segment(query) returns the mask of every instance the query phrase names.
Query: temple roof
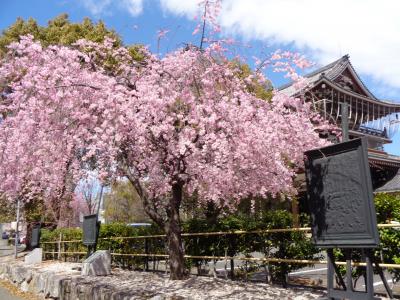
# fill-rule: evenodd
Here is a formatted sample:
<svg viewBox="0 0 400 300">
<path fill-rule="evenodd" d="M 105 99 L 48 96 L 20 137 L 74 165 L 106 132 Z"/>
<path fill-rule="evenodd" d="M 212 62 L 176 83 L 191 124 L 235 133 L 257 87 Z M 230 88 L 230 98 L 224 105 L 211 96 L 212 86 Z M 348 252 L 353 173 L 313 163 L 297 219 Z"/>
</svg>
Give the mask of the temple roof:
<svg viewBox="0 0 400 300">
<path fill-rule="evenodd" d="M 394 177 L 394 178 L 389 181 L 384 185 L 376 190 L 375 192 L 400 192 L 400 170 Z"/>
<path fill-rule="evenodd" d="M 376 100 L 378 100 L 373 94 L 365 85 L 360 78 L 352 65 L 349 59 L 349 55 L 345 55 L 337 60 L 312 72 L 305 75 L 303 77 L 307 78 L 309 84 L 313 85 L 312 84 L 318 81 L 322 78 L 326 78 L 328 80 L 333 82 L 339 80 L 342 75 L 346 72 L 348 76 L 344 76 L 346 80 L 353 81 L 354 84 L 357 85 L 360 94 L 369 98 Z M 293 82 L 291 82 L 278 88 L 278 90 L 282 92 L 292 96 L 298 92 L 293 86 Z"/>
</svg>

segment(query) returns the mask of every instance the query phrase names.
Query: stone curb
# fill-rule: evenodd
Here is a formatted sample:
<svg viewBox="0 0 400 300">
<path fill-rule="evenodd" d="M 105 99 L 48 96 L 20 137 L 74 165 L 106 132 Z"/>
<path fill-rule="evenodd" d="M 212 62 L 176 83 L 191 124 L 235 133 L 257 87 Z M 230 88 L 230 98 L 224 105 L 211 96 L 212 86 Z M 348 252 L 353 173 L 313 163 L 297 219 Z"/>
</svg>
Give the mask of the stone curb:
<svg viewBox="0 0 400 300">
<path fill-rule="evenodd" d="M 138 295 L 132 294 L 126 291 L 118 291 L 117 287 L 101 283 L 97 283 L 92 278 L 79 275 L 69 274 L 63 274 L 59 272 L 45 270 L 41 270 L 39 265 L 33 266 L 25 266 L 19 262 L 9 262 L 5 263 L 0 263 L 0 278 L 8 280 L 25 292 L 30 292 L 45 298 L 65 300 L 117 300 L 137 299 Z M 167 299 L 165 297 L 156 299 Z"/>
</svg>

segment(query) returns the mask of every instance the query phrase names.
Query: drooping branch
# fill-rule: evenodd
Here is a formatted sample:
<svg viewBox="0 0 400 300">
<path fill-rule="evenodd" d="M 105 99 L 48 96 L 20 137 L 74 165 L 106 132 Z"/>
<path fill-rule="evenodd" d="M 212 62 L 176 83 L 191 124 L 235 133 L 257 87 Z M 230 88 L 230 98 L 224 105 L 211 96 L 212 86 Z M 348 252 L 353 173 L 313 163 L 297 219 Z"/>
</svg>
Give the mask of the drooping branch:
<svg viewBox="0 0 400 300">
<path fill-rule="evenodd" d="M 102 90 L 100 89 L 102 88 L 91 85 L 79 83 L 72 83 L 74 84 L 66 85 L 58 85 L 53 87 L 56 88 L 62 88 L 79 87 L 86 87 L 96 90 Z M 48 90 L 50 88 L 49 86 Z"/>
<path fill-rule="evenodd" d="M 202 31 L 200 43 L 199 49 L 202 50 L 203 46 L 203 44 L 205 37 L 206 20 L 207 16 L 207 11 L 208 1 L 206 1 L 204 5 L 203 22 L 202 27 Z"/>
</svg>

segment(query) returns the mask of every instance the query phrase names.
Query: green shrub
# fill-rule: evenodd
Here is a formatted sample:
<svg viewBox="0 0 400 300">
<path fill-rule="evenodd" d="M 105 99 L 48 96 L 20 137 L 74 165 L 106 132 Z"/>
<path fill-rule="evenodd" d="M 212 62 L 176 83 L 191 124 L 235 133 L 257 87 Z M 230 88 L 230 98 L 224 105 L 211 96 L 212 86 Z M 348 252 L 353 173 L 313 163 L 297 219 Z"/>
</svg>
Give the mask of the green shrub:
<svg viewBox="0 0 400 300">
<path fill-rule="evenodd" d="M 99 238 L 97 248 L 109 250 L 113 253 L 122 253 L 126 254 L 141 253 L 145 252 L 145 239 L 125 239 L 116 237 L 131 237 L 158 234 L 162 233 L 156 226 L 142 227 L 133 227 L 126 224 L 114 223 L 101 225 L 99 234 Z M 87 252 L 87 247 L 82 244 L 82 228 L 61 228 L 50 231 L 46 229 L 41 229 L 41 242 L 45 252 L 53 252 L 45 255 L 48 260 L 56 257 L 58 249 L 58 243 L 53 243 L 49 244 L 45 242 L 59 241 L 61 235 L 62 241 L 73 241 L 77 240 L 79 242 L 67 242 L 61 244 L 61 252 Z M 143 265 L 145 258 L 141 257 L 127 256 L 121 256 L 115 255 L 113 258 L 113 264 L 122 267 L 139 266 Z M 149 253 L 160 253 L 164 252 L 164 241 L 155 240 L 151 242 L 148 238 L 147 247 Z M 85 254 L 78 255 L 66 254 L 61 255 L 62 259 L 70 261 L 78 261 L 85 257 Z"/>
<path fill-rule="evenodd" d="M 381 243 L 380 250 L 381 252 L 376 254 L 382 254 L 383 262 L 391 264 L 400 264 L 400 228 L 381 228 L 380 231 L 380 239 Z M 391 274 L 396 282 L 400 280 L 400 269 L 387 269 Z"/>
<path fill-rule="evenodd" d="M 296 259 L 316 259 L 319 251 L 311 244 L 310 240 L 304 232 L 281 232 L 279 233 L 235 234 L 216 235 L 189 237 L 185 237 L 185 253 L 189 255 L 214 256 L 239 256 L 252 257 L 253 252 L 260 252 L 269 258 Z M 188 232 L 203 232 L 218 231 L 229 232 L 237 230 L 247 231 L 284 228 L 291 228 L 293 225 L 293 217 L 288 211 L 281 210 L 267 212 L 256 218 L 251 216 L 243 215 L 233 215 L 220 218 L 212 223 L 208 223 L 206 219 L 192 219 L 184 224 L 184 230 Z M 286 285 L 286 275 L 292 271 L 303 267 L 305 265 L 281 263 L 269 263 L 269 271 L 272 281 Z M 266 265 L 259 262 L 244 263 L 244 271 L 239 269 L 238 273 L 247 275 L 250 271 L 255 271 Z M 188 266 L 195 265 L 198 269 L 200 274 L 201 265 L 205 265 L 211 261 L 203 258 L 203 260 L 188 260 Z"/>
<path fill-rule="evenodd" d="M 374 199 L 377 217 L 377 223 L 388 223 L 391 221 L 400 221 L 400 196 L 386 193 L 379 193 L 375 195 Z"/>
<path fill-rule="evenodd" d="M 79 228 L 60 228 L 55 230 L 43 229 L 41 231 L 41 245 L 45 254 L 45 259 L 57 259 L 58 255 L 58 249 L 62 252 L 66 252 L 68 253 L 61 253 L 61 258 L 67 261 L 78 261 L 85 256 L 83 255 L 72 255 L 68 252 L 88 252 L 86 248 L 81 242 L 68 242 L 60 244 L 61 249 L 57 248 L 59 247 L 58 243 L 46 243 L 49 242 L 58 242 L 60 239 L 64 241 L 82 241 L 82 230 Z"/>
<path fill-rule="evenodd" d="M 292 214 L 284 210 L 274 210 L 265 212 L 254 217 L 243 214 L 230 215 L 217 218 L 193 218 L 182 223 L 182 232 L 213 232 L 222 231 L 228 233 L 223 235 L 212 235 L 183 237 L 185 254 L 195 256 L 242 256 L 251 257 L 254 252 L 261 252 L 268 258 L 291 259 L 319 259 L 318 251 L 312 244 L 306 233 L 302 232 L 291 232 L 244 234 L 228 234 L 233 231 L 240 230 L 246 231 L 294 227 Z M 101 226 L 99 237 L 98 249 L 108 249 L 113 253 L 121 254 L 150 253 L 165 254 L 165 237 L 153 238 L 125 239 L 116 237 L 130 237 L 163 234 L 157 226 L 141 227 L 132 227 L 125 224 L 114 223 Z M 400 263 L 400 230 L 396 228 L 383 228 L 379 230 L 381 243 L 375 254 L 382 257 L 384 262 L 398 264 Z M 400 196 L 382 193 L 375 196 L 375 203 L 378 223 L 388 223 L 392 221 L 400 221 Z M 59 240 L 61 233 L 63 241 L 82 240 L 82 230 L 78 228 L 63 228 L 51 231 L 42 229 L 42 242 Z M 301 264 L 275 263 L 268 263 L 268 269 L 272 281 L 286 284 L 286 275 L 290 272 L 305 266 Z M 117 255 L 113 257 L 113 264 L 123 267 L 143 267 L 148 258 Z M 66 243 L 62 245 L 62 252 L 87 252 L 86 247 L 79 243 Z M 186 259 L 187 268 L 196 267 L 201 274 L 203 266 L 211 262 L 209 259 Z M 248 274 L 266 265 L 259 262 L 244 263 L 242 270 L 236 273 Z M 44 251 L 57 253 L 57 244 L 43 244 Z M 308 215 L 300 215 L 301 226 L 309 226 L 310 221 Z M 353 270 L 353 275 L 356 279 L 363 275 L 365 268 L 360 267 Z M 400 269 L 388 269 L 396 281 L 400 279 Z M 344 260 L 343 252 L 337 248 L 335 255 L 337 260 Z M 353 251 L 353 260 L 361 260 L 362 256 L 361 252 Z M 50 253 L 45 256 L 50 259 L 55 256 Z M 71 260 L 72 258 L 63 254 L 62 258 Z M 344 275 L 344 268 L 340 267 L 341 271 Z M 152 261 L 161 260 L 156 258 Z"/>
<path fill-rule="evenodd" d="M 134 227 L 119 223 L 113 223 L 100 226 L 98 249 L 103 249 L 110 250 L 111 253 L 122 254 L 130 254 L 145 253 L 147 247 L 147 253 L 163 253 L 165 245 L 164 243 L 164 239 L 157 239 L 131 238 L 133 237 L 160 234 L 161 232 L 156 226 L 142 227 Z M 136 268 L 142 267 L 145 263 L 147 259 L 146 257 L 139 257 L 123 255 L 113 255 L 113 264 L 121 267 Z M 120 238 L 122 237 L 131 237 L 129 238 Z"/>
<path fill-rule="evenodd" d="M 192 236 L 183 238 L 186 255 L 201 256 L 241 256 L 252 257 L 253 252 L 259 252 L 270 258 L 297 259 L 309 259 L 316 258 L 318 251 L 312 244 L 304 232 L 294 232 L 239 234 L 228 234 L 237 230 L 247 231 L 282 228 L 290 228 L 294 225 L 292 216 L 288 211 L 278 210 L 264 213 L 259 218 L 242 214 L 225 216 L 213 220 L 209 219 L 194 218 L 182 223 L 183 232 L 212 232 L 221 231 L 229 233 L 222 235 Z M 165 238 L 149 238 L 146 243 L 144 238 L 133 239 L 132 237 L 162 234 L 161 230 L 157 226 L 141 227 L 137 228 L 118 223 L 101 225 L 99 236 L 98 249 L 109 249 L 112 253 L 121 254 L 148 253 L 165 254 Z M 42 241 L 57 241 L 62 233 L 62 240 L 82 240 L 82 230 L 62 228 L 51 231 L 42 229 Z M 304 266 L 299 264 L 269 263 L 270 278 L 275 282 L 286 284 L 286 275 L 290 272 Z M 113 255 L 114 266 L 142 268 L 146 262 L 148 258 L 122 255 Z M 203 272 L 202 267 L 209 263 L 211 259 L 186 259 L 187 268 L 196 267 L 199 273 Z M 266 266 L 262 262 L 243 263 L 242 273 L 247 274 Z M 87 252 L 87 248 L 80 243 L 69 243 L 62 246 L 63 251 Z M 46 251 L 56 251 L 57 244 L 46 244 Z M 71 258 L 64 255 L 63 259 L 74 260 Z M 127 239 L 118 237 L 131 237 Z"/>
<path fill-rule="evenodd" d="M 379 231 L 381 244 L 377 255 L 382 256 L 383 262 L 391 264 L 400 264 L 400 228 L 381 228 Z M 375 204 L 377 215 L 378 223 L 400 222 L 400 196 L 386 193 L 380 193 L 375 196 Z M 387 269 L 393 277 L 394 281 L 400 281 L 400 269 Z"/>
<path fill-rule="evenodd" d="M 263 251 L 266 257 L 285 259 L 316 259 L 320 258 L 318 249 L 316 249 L 304 232 L 294 231 L 289 232 L 281 232 L 268 234 L 265 239 L 265 243 Z M 293 227 L 293 219 L 292 215 L 286 211 L 271 211 L 264 214 L 262 222 L 267 225 L 267 229 L 289 228 Z M 269 269 L 272 281 L 286 285 L 286 278 L 288 273 L 303 267 L 305 266 L 301 264 L 277 263 L 271 263 Z"/>
</svg>

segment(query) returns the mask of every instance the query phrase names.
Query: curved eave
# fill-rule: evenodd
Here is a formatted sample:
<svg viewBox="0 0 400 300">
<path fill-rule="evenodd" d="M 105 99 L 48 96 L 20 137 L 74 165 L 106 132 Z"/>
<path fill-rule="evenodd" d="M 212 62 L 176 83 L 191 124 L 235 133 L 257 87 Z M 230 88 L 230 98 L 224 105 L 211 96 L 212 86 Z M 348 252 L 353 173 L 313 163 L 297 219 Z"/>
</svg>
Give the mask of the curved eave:
<svg viewBox="0 0 400 300">
<path fill-rule="evenodd" d="M 349 59 L 349 56 L 347 56 L 346 63 L 344 64 L 342 69 L 340 73 L 339 73 L 334 77 L 330 79 L 333 80 L 334 80 L 339 77 L 346 68 L 348 69 L 358 85 L 363 91 L 364 93 L 373 99 L 379 101 L 379 100 L 367 87 L 363 82 L 360 77 L 355 70 L 351 63 Z"/>
<path fill-rule="evenodd" d="M 396 158 L 389 156 L 386 154 L 380 154 L 369 151 L 368 152 L 368 161 L 374 165 L 387 166 L 391 167 L 400 168 L 400 158 Z"/>
<path fill-rule="evenodd" d="M 400 112 L 400 104 L 399 104 L 392 102 L 386 101 L 370 98 L 354 92 L 346 90 L 339 85 L 324 76 L 320 76 L 322 77 L 318 80 L 309 88 L 306 90 L 310 90 L 321 83 L 325 83 L 332 87 L 333 88 L 343 93 L 348 95 L 374 104 L 386 106 L 386 107 L 398 109 Z"/>
<path fill-rule="evenodd" d="M 360 137 L 364 136 L 368 137 L 369 140 L 372 140 L 382 142 L 386 144 L 391 143 L 392 143 L 392 140 L 388 138 L 381 136 L 372 135 L 367 133 L 362 132 L 355 130 L 349 130 L 349 134 L 353 136 Z"/>
<path fill-rule="evenodd" d="M 337 60 L 327 65 L 317 69 L 303 76 L 305 78 L 311 80 L 310 84 L 314 84 L 320 76 L 324 76 L 328 79 L 334 81 L 343 74 L 345 70 L 349 71 L 353 80 L 367 97 L 377 100 L 379 100 L 368 88 L 364 83 L 361 78 L 356 71 L 349 59 L 349 55 L 345 55 Z M 278 88 L 278 91 L 283 91 L 295 83 L 292 81 Z"/>
</svg>

